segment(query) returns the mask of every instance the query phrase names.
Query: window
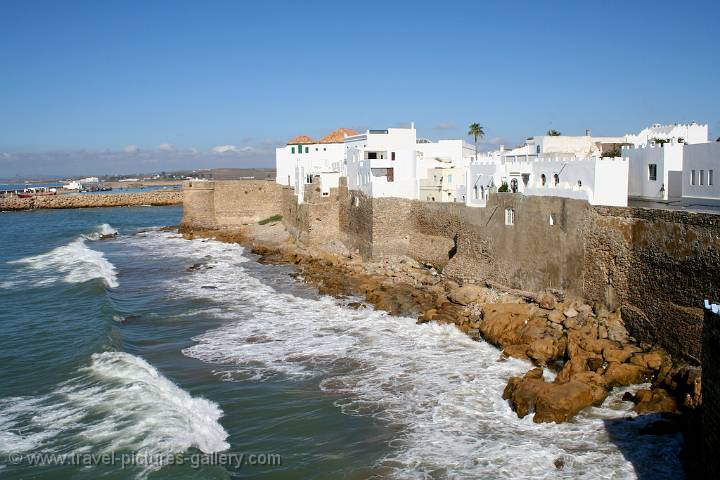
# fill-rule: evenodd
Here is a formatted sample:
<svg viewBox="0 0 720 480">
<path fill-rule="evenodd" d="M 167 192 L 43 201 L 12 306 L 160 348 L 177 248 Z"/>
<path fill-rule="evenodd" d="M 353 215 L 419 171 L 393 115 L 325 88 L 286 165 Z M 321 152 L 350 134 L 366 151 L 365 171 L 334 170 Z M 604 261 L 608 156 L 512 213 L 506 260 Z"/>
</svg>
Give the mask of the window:
<svg viewBox="0 0 720 480">
<path fill-rule="evenodd" d="M 448 177 L 448 183 L 452 183 L 452 174 L 449 174 Z"/>
<path fill-rule="evenodd" d="M 705 181 L 705 172 L 704 170 L 700 170 L 699 179 L 699 183 L 701 186 L 704 185 Z"/>
<path fill-rule="evenodd" d="M 325 148 L 324 146 L 323 151 L 326 151 L 326 147 Z"/>
<path fill-rule="evenodd" d="M 655 164 L 649 164 L 648 167 L 648 180 L 651 181 L 656 181 L 657 179 L 657 165 Z"/>
<path fill-rule="evenodd" d="M 713 184 L 713 170 L 711 169 L 712 170 L 708 170 L 708 186 L 712 186 Z"/>
<path fill-rule="evenodd" d="M 578 187 L 582 187 L 582 181 L 580 180 L 579 179 L 577 183 Z"/>
<path fill-rule="evenodd" d="M 546 178 L 545 174 L 541 174 L 541 184 L 542 186 L 546 186 Z"/>
<path fill-rule="evenodd" d="M 367 155 L 367 159 L 373 160 L 371 159 L 377 159 L 377 152 L 368 152 Z"/>
<path fill-rule="evenodd" d="M 478 187 L 476 184 L 473 188 L 473 199 L 478 200 L 479 198 L 479 194 Z"/>
<path fill-rule="evenodd" d="M 305 147 L 305 153 L 309 153 L 309 147 Z"/>
<path fill-rule="evenodd" d="M 691 172 L 691 176 L 690 180 L 692 186 L 696 185 L 696 170 L 692 170 Z"/>
<path fill-rule="evenodd" d="M 433 201 L 435 201 L 435 197 L 431 197 L 431 201 L 435 202 Z"/>
<path fill-rule="evenodd" d="M 391 160 L 394 161 L 396 160 L 396 155 L 394 151 L 392 152 L 391 153 Z"/>
<path fill-rule="evenodd" d="M 295 154 L 295 147 L 291 147 L 291 153 L 294 154 Z"/>
<path fill-rule="evenodd" d="M 387 168 L 386 171 L 387 171 L 386 176 L 387 174 L 387 181 L 390 182 L 394 182 L 394 169 L 392 168 Z"/>
<path fill-rule="evenodd" d="M 319 151 L 320 150 L 316 147 L 315 151 Z"/>
<path fill-rule="evenodd" d="M 356 207 L 358 207 L 360 203 L 359 198 L 360 197 L 354 197 L 353 200 L 353 205 Z"/>
<path fill-rule="evenodd" d="M 536 153 L 539 154 L 541 153 L 541 147 L 542 146 L 538 145 L 536 147 Z"/>
<path fill-rule="evenodd" d="M 555 218 L 554 214 L 550 214 L 549 217 L 549 225 L 555 225 Z"/>
<path fill-rule="evenodd" d="M 558 186 L 559 184 L 559 176 L 558 174 L 554 174 L 554 186 Z"/>
<path fill-rule="evenodd" d="M 510 208 L 506 208 L 505 211 L 505 225 L 514 225 L 514 218 L 515 212 L 514 214 L 514 209 Z"/>
</svg>

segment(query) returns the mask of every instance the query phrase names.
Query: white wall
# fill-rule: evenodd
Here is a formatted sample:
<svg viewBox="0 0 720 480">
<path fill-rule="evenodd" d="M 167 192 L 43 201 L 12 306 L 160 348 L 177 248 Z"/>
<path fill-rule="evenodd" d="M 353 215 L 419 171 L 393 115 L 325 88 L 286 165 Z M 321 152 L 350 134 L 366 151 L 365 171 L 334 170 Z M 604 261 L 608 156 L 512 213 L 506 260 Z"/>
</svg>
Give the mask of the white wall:
<svg viewBox="0 0 720 480">
<path fill-rule="evenodd" d="M 687 198 L 720 200 L 720 151 L 720 142 L 711 142 L 702 144 L 686 145 L 684 148 L 684 162 L 682 186 L 683 196 Z M 692 185 L 691 176 L 694 169 L 696 173 L 696 180 L 695 185 Z M 700 185 L 700 174 L 701 170 L 703 175 L 703 185 Z M 712 170 L 712 184 L 710 184 L 710 173 Z"/>
<path fill-rule="evenodd" d="M 644 129 L 637 134 L 630 134 L 626 135 L 626 140 L 631 143 L 637 146 L 645 145 L 655 138 L 677 142 L 682 138 L 686 144 L 706 143 L 708 140 L 708 124 L 703 124 L 692 123 L 690 124 L 681 124 L 661 125 L 657 124 Z"/>
<path fill-rule="evenodd" d="M 654 145 L 626 148 L 621 149 L 623 156 L 629 158 L 629 172 L 628 195 L 632 197 L 637 197 L 651 199 L 666 200 L 680 196 L 682 192 L 671 191 L 670 172 L 681 172 L 683 168 L 683 144 L 669 143 L 663 146 Z M 650 180 L 648 167 L 654 163 L 657 167 L 656 181 Z"/>
<path fill-rule="evenodd" d="M 282 185 L 293 185 L 293 178 L 296 167 L 301 166 L 304 168 L 307 174 L 318 173 L 324 171 L 340 171 L 344 165 L 345 153 L 345 147 L 343 143 L 330 143 L 326 144 L 287 145 L 276 149 L 276 182 Z M 302 147 L 302 153 L 299 152 Z M 290 182 L 287 181 L 290 176 Z"/>
<path fill-rule="evenodd" d="M 467 173 L 467 190 L 466 205 L 484 207 L 487 201 L 481 193 L 489 191 L 488 186 L 493 185 L 497 188 L 504 182 L 510 182 L 513 178 L 517 179 L 520 194 L 542 196 L 554 196 L 584 200 L 594 205 L 627 206 L 628 170 L 628 160 L 623 158 L 602 158 L 598 157 L 582 158 L 571 157 L 565 158 L 542 157 L 525 161 L 501 162 L 485 162 L 469 165 Z M 478 198 L 476 198 L 474 186 L 483 187 L 478 189 Z M 523 181 L 523 173 L 528 180 L 527 187 Z M 559 177 L 555 184 L 555 175 Z"/>
</svg>

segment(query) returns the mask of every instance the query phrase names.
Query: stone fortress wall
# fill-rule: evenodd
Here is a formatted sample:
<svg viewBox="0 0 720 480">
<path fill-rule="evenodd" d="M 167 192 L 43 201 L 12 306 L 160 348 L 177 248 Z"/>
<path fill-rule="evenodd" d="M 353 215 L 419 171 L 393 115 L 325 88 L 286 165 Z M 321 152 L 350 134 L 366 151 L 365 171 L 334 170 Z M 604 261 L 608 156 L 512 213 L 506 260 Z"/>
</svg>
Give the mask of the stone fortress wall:
<svg viewBox="0 0 720 480">
<path fill-rule="evenodd" d="M 370 198 L 359 192 L 349 190 L 342 179 L 340 185 L 324 197 L 315 184 L 306 185 L 304 203 L 298 204 L 292 189 L 266 181 L 205 182 L 186 187 L 184 226 L 225 228 L 253 222 L 280 213 L 288 231 L 303 243 L 313 246 L 343 245 L 350 252 L 367 259 L 391 255 L 406 255 L 441 268 L 449 276 L 475 283 L 494 282 L 509 287 L 532 291 L 555 290 L 602 304 L 613 310 L 620 307 L 629 330 L 638 340 L 661 344 L 675 356 L 692 364 L 701 364 L 702 300 L 717 295 L 720 279 L 720 217 L 707 214 L 614 207 L 592 207 L 585 201 L 555 197 L 538 197 L 507 193 L 492 194 L 486 208 L 471 208 L 458 203 L 436 203 L 394 198 Z M 513 225 L 506 225 L 507 210 L 513 211 Z"/>
<path fill-rule="evenodd" d="M 706 478 L 714 478 L 720 470 L 720 456 L 717 455 L 720 448 L 720 368 L 703 368 L 702 373 L 703 404 L 702 417 L 702 456 Z M 720 362 L 720 305 L 713 304 L 706 300 L 705 305 L 705 316 L 703 332 L 703 364 L 717 366 Z"/>
</svg>

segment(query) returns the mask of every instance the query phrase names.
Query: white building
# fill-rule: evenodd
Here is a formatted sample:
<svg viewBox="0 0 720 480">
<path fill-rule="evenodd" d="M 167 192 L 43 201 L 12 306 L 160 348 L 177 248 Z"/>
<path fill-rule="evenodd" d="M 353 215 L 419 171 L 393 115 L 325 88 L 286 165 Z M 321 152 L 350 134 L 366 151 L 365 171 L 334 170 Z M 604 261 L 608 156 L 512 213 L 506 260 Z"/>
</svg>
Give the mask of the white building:
<svg viewBox="0 0 720 480">
<path fill-rule="evenodd" d="M 466 206 L 485 207 L 491 191 L 496 191 L 505 183 L 510 192 L 542 196 L 555 196 L 585 200 L 594 205 L 627 206 L 628 161 L 618 156 L 619 149 L 625 142 L 625 137 L 592 137 L 589 131 L 583 136 L 536 136 L 528 138 L 525 145 L 509 150 L 503 148 L 485 155 L 467 168 L 466 181 Z"/>
<path fill-rule="evenodd" d="M 720 185 L 717 177 L 720 170 L 720 142 L 710 142 L 712 143 L 690 144 L 684 146 L 682 190 L 682 195 L 685 199 L 700 200 L 708 200 L 712 203 L 720 202 Z"/>
<path fill-rule="evenodd" d="M 623 156 L 628 157 L 630 171 L 628 191 L 628 195 L 632 198 L 666 201 L 680 198 L 683 194 L 683 169 L 684 145 L 708 143 L 708 126 L 694 123 L 689 124 L 656 125 L 643 129 L 638 135 L 630 134 L 626 135 L 627 142 L 631 146 L 625 146 L 622 151 Z"/>
<path fill-rule="evenodd" d="M 474 148 L 462 140 L 441 140 L 433 142 L 418 138 L 416 148 L 420 175 L 419 186 L 419 199 L 426 201 L 446 202 L 465 201 L 465 179 L 466 169 L 474 155 Z"/>
<path fill-rule="evenodd" d="M 627 206 L 628 159 L 604 157 L 561 157 L 541 156 L 528 159 L 504 158 L 500 160 L 478 162 L 469 166 L 466 179 L 467 189 L 466 206 L 485 207 L 490 193 L 505 183 L 511 192 L 537 196 L 552 196 L 570 198 L 588 201 L 591 205 Z"/>
<path fill-rule="evenodd" d="M 371 197 L 394 197 L 443 202 L 452 202 L 458 199 L 458 188 L 464 184 L 465 168 L 474 149 L 461 140 L 442 140 L 435 142 L 417 138 L 416 130 L 413 123 L 410 128 L 391 128 L 383 130 L 368 130 L 361 134 L 345 139 L 348 187 L 352 190 L 359 190 Z"/>
<path fill-rule="evenodd" d="M 650 127 L 644 129 L 637 134 L 627 134 L 625 137 L 627 142 L 637 146 L 655 143 L 654 140 L 661 140 L 666 142 L 683 143 L 687 144 L 706 143 L 708 140 L 708 125 L 694 122 L 688 124 L 670 124 L 668 125 L 654 124 Z"/>
<path fill-rule="evenodd" d="M 323 195 L 329 195 L 330 188 L 337 188 L 340 176 L 345 173 L 345 137 L 351 135 L 357 135 L 355 131 L 348 129 L 342 128 L 335 131 L 318 141 L 303 135 L 296 137 L 289 141 L 287 145 L 276 149 L 276 182 L 280 184 L 293 187 L 301 204 L 304 196 L 304 185 L 310 183 L 315 176 L 320 177 L 320 185 Z"/>
</svg>

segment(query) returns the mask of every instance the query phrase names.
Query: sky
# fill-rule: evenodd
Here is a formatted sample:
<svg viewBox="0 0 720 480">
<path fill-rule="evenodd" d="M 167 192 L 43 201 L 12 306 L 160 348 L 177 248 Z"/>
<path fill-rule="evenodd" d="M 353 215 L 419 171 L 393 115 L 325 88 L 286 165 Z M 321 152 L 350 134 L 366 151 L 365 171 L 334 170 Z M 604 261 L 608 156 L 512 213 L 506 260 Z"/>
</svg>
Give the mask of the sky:
<svg viewBox="0 0 720 480">
<path fill-rule="evenodd" d="M 529 136 L 555 129 L 567 134 L 623 135 L 656 123 L 707 122 L 713 139 L 720 135 L 720 41 L 717 35 L 720 2 L 611 1 L 393 1 L 333 2 L 134 0 L 0 0 L 0 178 L 134 173 L 194 168 L 274 166 L 274 149 L 300 133 L 318 138 L 337 128 L 384 128 L 415 123 L 419 136 L 433 139 L 466 138 L 468 124 L 479 122 L 487 131 L 481 150 L 517 145 Z"/>
</svg>

